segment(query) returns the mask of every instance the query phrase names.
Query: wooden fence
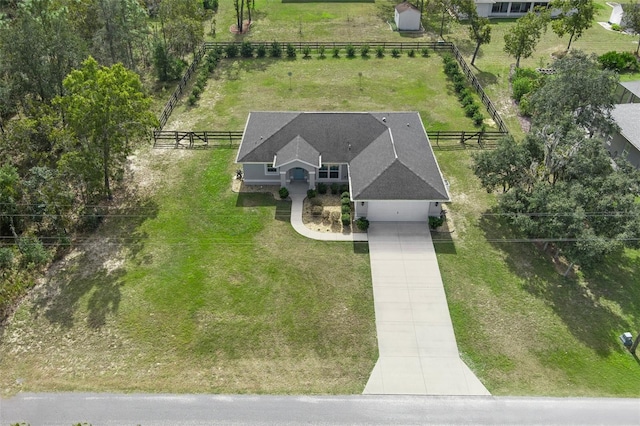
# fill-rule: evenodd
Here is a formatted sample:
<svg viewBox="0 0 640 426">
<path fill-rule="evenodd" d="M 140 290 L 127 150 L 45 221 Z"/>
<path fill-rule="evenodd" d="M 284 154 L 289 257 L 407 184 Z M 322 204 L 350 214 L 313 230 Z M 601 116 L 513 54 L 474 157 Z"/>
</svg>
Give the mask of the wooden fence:
<svg viewBox="0 0 640 426">
<path fill-rule="evenodd" d="M 163 131 L 157 130 L 153 132 L 154 142 L 154 148 L 175 149 L 207 149 L 219 147 L 233 147 L 238 145 L 243 135 L 243 131 Z M 432 145 L 435 149 L 450 150 L 474 148 L 479 149 L 490 149 L 495 147 L 499 139 L 507 135 L 507 133 L 496 131 L 485 132 L 463 131 L 436 131 L 427 133 Z"/>
<path fill-rule="evenodd" d="M 352 46 L 357 49 L 367 45 L 372 50 L 372 54 L 375 54 L 375 49 L 381 46 L 386 50 L 398 49 L 403 52 L 412 49 L 416 51 L 416 55 L 420 55 L 420 49 L 425 48 L 437 51 L 450 51 L 454 45 L 452 42 L 439 41 L 435 42 L 429 41 L 405 42 L 388 42 L 382 41 L 360 42 L 311 41 L 278 41 L 285 55 L 287 45 L 293 45 L 297 51 L 301 51 L 306 47 L 316 51 L 322 46 L 326 49 L 326 53 L 330 56 L 332 48 L 336 48 L 344 49 L 348 46 Z M 204 46 L 207 51 L 212 50 L 218 47 L 225 49 L 228 45 L 235 44 L 240 52 L 241 42 L 205 42 Z M 268 51 L 273 42 L 257 41 L 253 41 L 251 46 L 255 47 L 260 45 L 264 45 Z"/>
</svg>

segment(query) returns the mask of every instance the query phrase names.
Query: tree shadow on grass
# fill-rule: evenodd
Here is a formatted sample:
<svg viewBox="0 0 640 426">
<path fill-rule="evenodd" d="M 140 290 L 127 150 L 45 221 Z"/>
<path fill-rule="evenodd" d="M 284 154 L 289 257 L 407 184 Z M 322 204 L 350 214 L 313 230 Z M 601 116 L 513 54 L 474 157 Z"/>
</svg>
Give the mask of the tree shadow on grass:
<svg viewBox="0 0 640 426">
<path fill-rule="evenodd" d="M 554 264 L 553 256 L 532 242 L 513 242 L 511 240 L 525 238 L 508 224 L 507 219 L 500 216 L 484 215 L 478 222 L 486 238 L 495 249 L 505 254 L 506 263 L 512 273 L 523 280 L 522 288 L 552 308 L 555 313 L 566 325 L 570 333 L 580 342 L 594 351 L 600 356 L 606 356 L 613 352 L 620 350 L 620 344 L 614 337 L 631 326 L 626 320 L 611 310 L 600 296 L 613 284 L 606 271 L 611 268 L 604 267 L 604 272 L 586 271 L 587 285 L 582 284 L 577 277 L 564 277 L 560 271 Z M 637 303 L 640 295 L 636 294 L 633 302 L 629 301 L 625 306 L 618 301 L 624 311 L 629 312 L 633 309 L 637 309 Z M 622 267 L 627 269 L 626 282 L 633 282 L 633 275 L 631 265 L 626 263 Z M 623 296 L 622 290 L 615 290 L 618 296 Z M 611 291 L 606 291 L 606 297 L 610 298 Z"/>
<path fill-rule="evenodd" d="M 498 83 L 498 79 L 496 75 L 492 73 L 482 71 L 478 69 L 480 71 L 475 74 L 478 80 L 483 87 L 496 84 Z"/>
<path fill-rule="evenodd" d="M 441 254 L 457 254 L 454 242 L 452 238 L 451 232 L 437 232 L 433 231 L 431 235 L 434 246 L 436 253 Z"/>
<path fill-rule="evenodd" d="M 73 327 L 78 311 L 87 310 L 87 325 L 92 328 L 101 328 L 106 322 L 107 316 L 117 313 L 121 297 L 121 288 L 125 283 L 124 278 L 127 272 L 125 265 L 128 259 L 137 263 L 148 262 L 147 257 L 138 258 L 148 237 L 147 233 L 139 229 L 142 223 L 157 216 L 158 208 L 154 202 L 131 199 L 126 201 L 129 206 L 110 210 L 109 215 L 95 232 L 78 238 L 70 254 L 52 266 L 47 274 L 46 283 L 36 292 L 32 311 L 35 316 L 43 315 L 52 323 L 68 328 Z M 85 307 L 81 300 L 89 294 Z"/>
<path fill-rule="evenodd" d="M 291 215 L 291 202 L 286 200 L 276 200 L 271 193 L 251 192 L 241 192 L 237 194 L 236 207 L 241 207 L 245 208 L 250 207 L 264 207 L 275 206 L 274 218 L 275 220 L 289 222 Z"/>
</svg>

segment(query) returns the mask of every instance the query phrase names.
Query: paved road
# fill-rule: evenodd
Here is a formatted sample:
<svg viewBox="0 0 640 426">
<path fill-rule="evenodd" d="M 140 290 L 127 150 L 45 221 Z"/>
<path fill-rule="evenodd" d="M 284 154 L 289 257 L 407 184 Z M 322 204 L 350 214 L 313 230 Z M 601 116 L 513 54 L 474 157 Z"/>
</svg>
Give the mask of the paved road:
<svg viewBox="0 0 640 426">
<path fill-rule="evenodd" d="M 0 424 L 5 425 L 17 422 L 27 422 L 32 425 L 70 425 L 80 422 L 91 422 L 94 426 L 105 425 L 238 425 L 242 424 L 263 425 L 277 424 L 281 425 L 306 424 L 329 425 L 343 424 L 360 425 L 463 424 L 484 425 L 571 425 L 640 425 L 640 399 L 526 398 L 474 397 L 394 396 L 251 396 L 103 394 L 64 393 L 50 394 L 31 394 L 25 393 L 9 399 L 0 400 Z"/>
</svg>

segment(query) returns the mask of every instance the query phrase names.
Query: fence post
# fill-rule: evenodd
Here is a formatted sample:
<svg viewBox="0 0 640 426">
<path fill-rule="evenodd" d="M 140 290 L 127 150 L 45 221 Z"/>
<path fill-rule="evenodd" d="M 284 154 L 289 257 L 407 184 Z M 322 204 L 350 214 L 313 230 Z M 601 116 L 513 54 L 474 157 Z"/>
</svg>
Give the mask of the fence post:
<svg viewBox="0 0 640 426">
<path fill-rule="evenodd" d="M 175 148 L 176 150 L 179 146 L 178 130 L 174 132 L 175 136 Z"/>
</svg>

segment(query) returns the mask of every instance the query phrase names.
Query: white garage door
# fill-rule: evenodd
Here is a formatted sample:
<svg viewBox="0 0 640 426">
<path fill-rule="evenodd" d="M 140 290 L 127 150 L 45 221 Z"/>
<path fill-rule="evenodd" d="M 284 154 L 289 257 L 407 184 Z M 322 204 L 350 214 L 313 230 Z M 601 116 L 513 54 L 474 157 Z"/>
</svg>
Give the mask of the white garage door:
<svg viewBox="0 0 640 426">
<path fill-rule="evenodd" d="M 428 221 L 429 201 L 369 201 L 367 208 L 367 219 L 371 221 Z"/>
</svg>

